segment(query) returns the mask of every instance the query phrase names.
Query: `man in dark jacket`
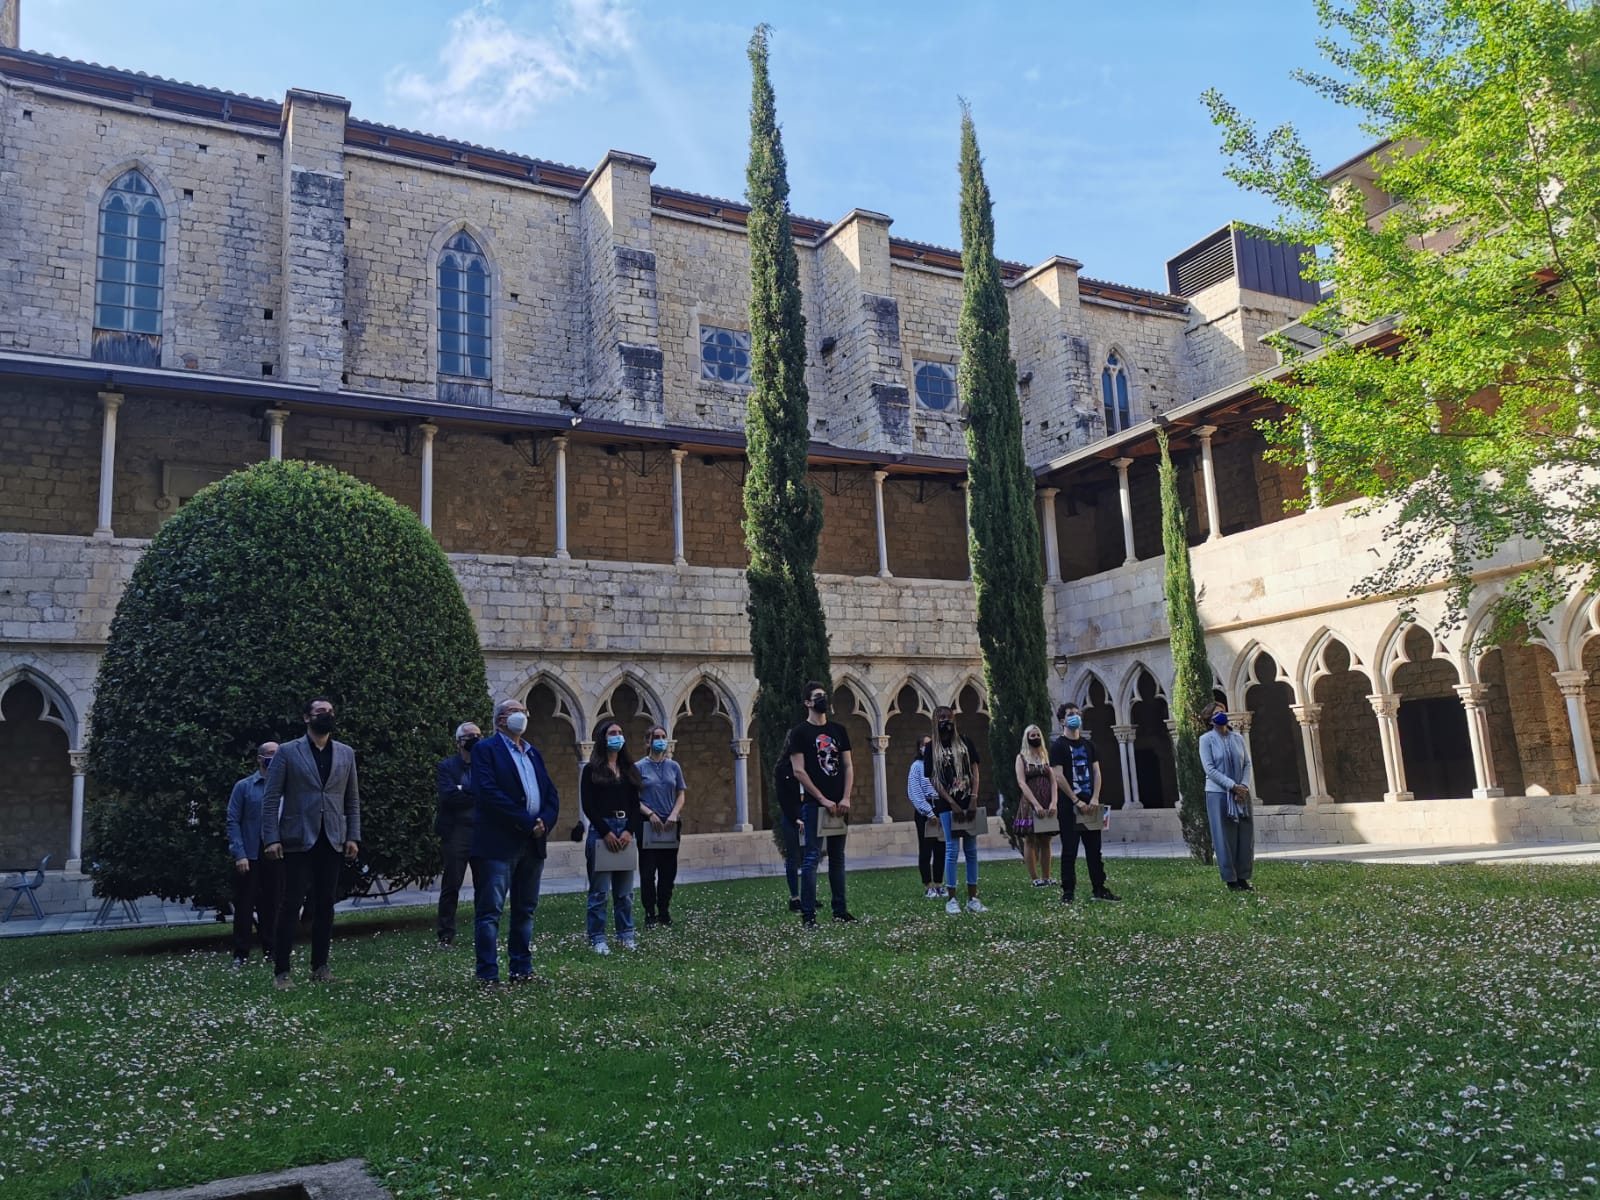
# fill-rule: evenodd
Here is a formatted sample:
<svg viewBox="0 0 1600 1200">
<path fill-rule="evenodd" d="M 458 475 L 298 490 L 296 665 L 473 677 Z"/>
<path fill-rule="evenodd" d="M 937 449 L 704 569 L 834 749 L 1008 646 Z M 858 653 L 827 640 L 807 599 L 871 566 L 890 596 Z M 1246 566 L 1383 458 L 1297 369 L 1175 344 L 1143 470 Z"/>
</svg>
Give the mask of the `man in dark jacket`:
<svg viewBox="0 0 1600 1200">
<path fill-rule="evenodd" d="M 472 775 L 477 797 L 470 863 L 474 880 L 476 976 L 485 987 L 499 983 L 498 936 L 502 912 L 509 894 L 511 913 L 509 941 L 510 981 L 516 983 L 532 980 L 531 935 L 547 851 L 545 843 L 559 816 L 559 798 L 539 753 L 524 737 L 528 722 L 526 707 L 518 700 L 502 700 L 495 708 L 496 734 L 479 742 L 472 754 Z"/>
<path fill-rule="evenodd" d="M 226 818 L 226 829 L 235 871 L 233 942 L 233 961 L 237 968 L 248 960 L 252 938 L 252 921 L 266 956 L 270 958 L 274 951 L 274 931 L 282 884 L 282 862 L 262 859 L 262 804 L 268 770 L 278 749 L 277 742 L 265 741 L 258 746 L 256 752 L 257 771 L 235 783 L 229 799 Z"/>
<path fill-rule="evenodd" d="M 471 851 L 476 798 L 471 769 L 472 750 L 481 738 L 480 728 L 471 722 L 464 722 L 454 731 L 457 752 L 436 765 L 437 803 L 435 830 L 442 842 L 442 868 L 437 919 L 437 937 L 441 946 L 450 946 L 454 943 L 459 892 L 466 872 Z"/>
</svg>

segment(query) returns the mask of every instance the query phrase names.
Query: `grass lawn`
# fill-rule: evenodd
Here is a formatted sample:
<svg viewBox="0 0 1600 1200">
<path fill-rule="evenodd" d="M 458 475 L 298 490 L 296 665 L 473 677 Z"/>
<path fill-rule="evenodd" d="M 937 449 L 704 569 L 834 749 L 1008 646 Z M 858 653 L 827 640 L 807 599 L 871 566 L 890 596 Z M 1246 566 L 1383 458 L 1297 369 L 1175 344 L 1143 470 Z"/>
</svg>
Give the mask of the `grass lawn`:
<svg viewBox="0 0 1600 1200">
<path fill-rule="evenodd" d="M 551 896 L 539 910 L 535 968 L 553 984 L 481 996 L 471 981 L 471 948 L 433 949 L 428 911 L 413 909 L 339 916 L 332 961 L 343 983 L 274 994 L 266 966 L 232 972 L 223 927 L 22 939 L 0 943 L 0 1197 L 91 1199 L 357 1155 L 400 1197 L 1023 1196 L 1455 1197 L 1600 1195 L 1600 869 L 1264 864 L 1254 898 L 1226 893 L 1213 871 L 1178 861 L 1112 861 L 1123 904 L 1059 906 L 1056 892 L 1030 889 L 1018 864 L 984 865 L 990 915 L 948 917 L 907 870 L 851 875 L 851 905 L 865 920 L 804 936 L 786 910 L 781 879 L 682 888 L 671 932 L 650 932 L 637 956 L 593 957 L 582 944 L 582 896 Z"/>
</svg>

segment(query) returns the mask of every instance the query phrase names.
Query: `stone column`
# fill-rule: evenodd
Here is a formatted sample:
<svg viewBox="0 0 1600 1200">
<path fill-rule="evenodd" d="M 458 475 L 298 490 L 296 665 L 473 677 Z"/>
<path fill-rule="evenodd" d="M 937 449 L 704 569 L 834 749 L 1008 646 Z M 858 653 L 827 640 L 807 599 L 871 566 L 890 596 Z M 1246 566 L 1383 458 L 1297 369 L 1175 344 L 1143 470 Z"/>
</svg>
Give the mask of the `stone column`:
<svg viewBox="0 0 1600 1200">
<path fill-rule="evenodd" d="M 434 440 L 439 428 L 430 422 L 423 422 L 419 427 L 422 438 L 420 519 L 425 528 L 431 531 L 433 512 Z"/>
<path fill-rule="evenodd" d="M 276 407 L 265 411 L 269 429 L 269 460 L 280 462 L 283 458 L 283 443 L 285 423 L 289 414 L 288 410 Z"/>
<path fill-rule="evenodd" d="M 877 576 L 881 579 L 891 579 L 892 575 L 889 568 L 886 535 L 884 496 L 884 485 L 888 472 L 877 468 L 873 472 L 878 564 Z"/>
<path fill-rule="evenodd" d="M 1124 565 L 1132 565 L 1137 561 L 1134 549 L 1134 534 L 1131 503 L 1131 490 L 1128 472 L 1133 460 L 1127 457 L 1115 459 L 1113 463 L 1118 472 L 1120 502 L 1125 549 L 1125 558 Z"/>
<path fill-rule="evenodd" d="M 1256 786 L 1254 778 L 1254 756 L 1251 730 L 1253 715 L 1249 710 L 1228 712 L 1229 725 L 1242 735 L 1246 744 L 1247 764 L 1246 778 L 1242 781 L 1249 787 L 1252 796 L 1256 796 Z"/>
<path fill-rule="evenodd" d="M 873 778 L 875 809 L 872 823 L 879 824 L 890 823 L 891 819 L 888 810 L 888 788 L 886 762 L 886 754 L 890 739 L 886 736 L 872 736 L 870 740 L 872 755 Z"/>
<path fill-rule="evenodd" d="M 1302 437 L 1305 454 L 1305 461 L 1307 496 L 1308 507 L 1313 509 L 1321 507 L 1322 499 L 1318 464 L 1313 445 L 1310 426 L 1302 422 Z"/>
<path fill-rule="evenodd" d="M 1407 790 L 1397 718 L 1401 697 L 1394 693 L 1379 693 L 1367 697 L 1378 719 L 1381 748 L 1383 753 L 1388 788 L 1383 798 L 1387 803 L 1414 800 L 1414 794 Z"/>
<path fill-rule="evenodd" d="M 731 748 L 734 755 L 734 769 L 733 773 L 735 808 L 734 831 L 744 833 L 753 832 L 753 826 L 749 818 L 749 804 L 747 766 L 752 739 L 740 738 L 731 742 Z"/>
<path fill-rule="evenodd" d="M 568 560 L 571 556 L 568 550 L 567 525 L 567 457 L 568 437 L 563 435 L 553 438 L 556 452 L 555 502 L 556 506 L 555 547 L 554 557 L 559 560 Z"/>
<path fill-rule="evenodd" d="M 966 545 L 969 569 L 968 578 L 973 579 L 971 514 L 970 510 L 970 480 L 962 480 L 958 485 L 963 495 L 963 506 L 966 535 Z"/>
<path fill-rule="evenodd" d="M 72 775 L 71 794 L 71 818 L 68 857 L 64 869 L 69 873 L 82 872 L 82 840 L 84 817 L 85 783 L 88 756 L 86 751 L 71 751 L 69 757 Z"/>
<path fill-rule="evenodd" d="M 1600 794 L 1600 774 L 1596 768 L 1595 750 L 1587 709 L 1586 688 L 1588 676 L 1586 671 L 1580 669 L 1552 672 L 1566 702 L 1570 729 L 1575 750 L 1579 780 L 1576 791 L 1580 795 Z"/>
<path fill-rule="evenodd" d="M 1211 439 L 1216 431 L 1216 427 L 1207 425 L 1199 427 L 1195 431 L 1200 441 L 1203 484 L 1207 508 L 1208 534 L 1208 542 L 1221 539 L 1220 517 Z"/>
<path fill-rule="evenodd" d="M 592 755 L 595 743 L 591 741 L 580 741 L 577 745 L 578 749 L 577 774 L 572 795 L 576 797 L 580 795 L 581 781 L 584 765 Z M 588 824 L 582 814 L 581 804 L 574 805 L 578 821 L 583 824 Z"/>
<path fill-rule="evenodd" d="M 1320 726 L 1321 706 L 1317 704 L 1291 705 L 1291 709 L 1300 727 L 1309 785 L 1311 792 L 1306 799 L 1307 806 L 1334 802 L 1334 798 L 1328 794 L 1320 740 Z"/>
<path fill-rule="evenodd" d="M 688 451 L 674 447 L 670 452 L 672 457 L 672 480 L 674 565 L 680 567 L 687 565 L 684 544 L 685 536 L 683 494 L 683 464 Z"/>
<path fill-rule="evenodd" d="M 1136 726 L 1131 724 L 1113 725 L 1113 733 L 1118 743 L 1119 763 L 1124 783 L 1124 806 L 1134 808 L 1142 807 L 1134 761 L 1133 745 L 1137 732 Z"/>
<path fill-rule="evenodd" d="M 98 522 L 93 536 L 107 538 L 113 537 L 112 522 L 114 487 L 115 450 L 117 426 L 117 415 L 124 398 L 120 393 L 108 391 L 98 393 L 103 411 L 101 456 L 99 486 Z"/>
<path fill-rule="evenodd" d="M 1052 487 L 1039 489 L 1038 493 L 1041 503 L 1041 527 L 1044 545 L 1046 572 L 1046 582 L 1052 584 L 1061 582 L 1060 551 L 1057 532 L 1055 501 L 1060 489 Z"/>
<path fill-rule="evenodd" d="M 1476 784 L 1472 795 L 1477 798 L 1502 797 L 1505 793 L 1498 783 L 1493 763 L 1486 711 L 1487 684 L 1462 684 L 1455 687 L 1456 694 L 1460 697 L 1465 712 L 1474 766 Z"/>
</svg>

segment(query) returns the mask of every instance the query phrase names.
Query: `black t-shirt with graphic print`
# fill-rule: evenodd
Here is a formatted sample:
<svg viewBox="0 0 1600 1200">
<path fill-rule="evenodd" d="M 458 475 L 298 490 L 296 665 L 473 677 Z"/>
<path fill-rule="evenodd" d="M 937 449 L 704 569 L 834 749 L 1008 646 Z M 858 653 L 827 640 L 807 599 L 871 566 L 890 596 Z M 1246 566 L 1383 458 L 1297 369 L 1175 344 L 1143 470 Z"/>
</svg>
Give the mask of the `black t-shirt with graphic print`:
<svg viewBox="0 0 1600 1200">
<path fill-rule="evenodd" d="M 1052 766 L 1060 767 L 1066 782 L 1078 800 L 1087 803 L 1094 793 L 1093 778 L 1093 765 L 1099 761 L 1099 755 L 1088 735 L 1081 735 L 1074 740 L 1060 735 L 1051 742 L 1049 760 Z"/>
<path fill-rule="evenodd" d="M 845 799 L 845 766 L 842 754 L 851 750 L 849 735 L 842 725 L 832 722 L 819 725 L 807 721 L 793 727 L 788 733 L 784 749 L 785 758 L 794 754 L 803 754 L 805 771 L 817 791 L 835 805 Z M 811 799 L 810 792 L 805 792 L 804 799 Z"/>
</svg>

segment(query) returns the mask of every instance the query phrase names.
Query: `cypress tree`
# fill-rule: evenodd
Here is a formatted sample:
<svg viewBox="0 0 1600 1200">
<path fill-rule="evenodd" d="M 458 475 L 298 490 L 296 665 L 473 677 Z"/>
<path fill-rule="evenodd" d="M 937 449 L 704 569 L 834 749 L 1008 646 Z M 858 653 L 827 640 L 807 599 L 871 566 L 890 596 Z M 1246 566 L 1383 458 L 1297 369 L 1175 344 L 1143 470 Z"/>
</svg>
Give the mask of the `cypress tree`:
<svg viewBox="0 0 1600 1200">
<path fill-rule="evenodd" d="M 830 681 L 828 634 L 814 573 L 822 516 L 822 497 L 808 475 L 808 395 L 804 379 L 807 352 L 797 259 L 791 231 L 786 165 L 768 70 L 769 26 L 758 25 L 747 48 L 752 68 L 751 135 L 747 169 L 748 229 L 751 276 L 749 315 L 752 390 L 748 398 L 746 431 L 748 464 L 744 493 L 752 656 L 759 685 L 755 714 L 763 779 L 770 782 L 788 727 L 798 719 L 799 691 L 808 680 Z M 775 793 L 767 788 L 773 828 L 778 829 Z"/>
<path fill-rule="evenodd" d="M 1010 355 L 1008 306 L 994 248 L 992 207 L 970 111 L 963 103 L 960 153 L 963 302 L 959 325 L 959 393 L 966 410 L 972 560 L 979 634 L 990 713 L 989 746 L 994 780 L 1004 795 L 1003 817 L 1008 836 L 1019 799 L 1013 764 L 1026 725 L 1050 726 L 1040 544 L 1033 478 L 1024 458 L 1015 365 Z"/>
<path fill-rule="evenodd" d="M 1165 555 L 1165 597 L 1174 669 L 1171 715 L 1176 723 L 1176 772 L 1180 798 L 1180 820 L 1184 838 L 1194 858 L 1208 864 L 1212 862 L 1213 850 L 1205 803 L 1205 781 L 1197 743 L 1204 726 L 1204 710 L 1212 701 L 1214 675 L 1209 662 L 1199 615 L 1188 547 L 1186 517 L 1178 495 L 1177 478 L 1165 432 L 1158 429 L 1163 544 Z"/>
</svg>

